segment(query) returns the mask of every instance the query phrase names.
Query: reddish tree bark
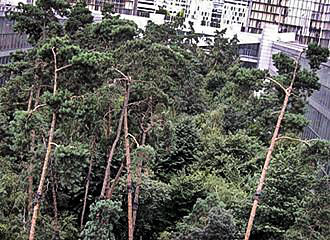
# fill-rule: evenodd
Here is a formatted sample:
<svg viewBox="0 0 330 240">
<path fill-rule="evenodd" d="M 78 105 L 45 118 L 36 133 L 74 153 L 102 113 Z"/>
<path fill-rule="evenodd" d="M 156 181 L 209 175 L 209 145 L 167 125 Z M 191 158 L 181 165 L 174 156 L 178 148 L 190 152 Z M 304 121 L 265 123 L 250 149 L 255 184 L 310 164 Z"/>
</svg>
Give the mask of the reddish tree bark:
<svg viewBox="0 0 330 240">
<path fill-rule="evenodd" d="M 129 80 L 127 78 L 125 95 L 124 114 L 124 125 L 125 145 L 125 156 L 126 160 L 127 178 L 127 182 L 128 202 L 128 240 L 133 240 L 133 232 L 132 205 L 132 184 L 131 167 L 131 163 L 130 146 L 129 142 L 128 123 L 128 102 L 130 90 L 129 84 L 130 84 Z"/>
<path fill-rule="evenodd" d="M 111 199 L 115 188 L 119 181 L 120 177 L 125 165 L 125 160 L 123 160 L 121 164 L 119 169 L 118 170 L 113 183 L 112 184 L 109 191 L 107 191 L 106 199 L 107 197 L 107 199 Z"/>
<path fill-rule="evenodd" d="M 49 162 L 52 150 L 52 144 L 54 136 L 56 122 L 57 116 L 55 112 L 53 112 L 52 116 L 52 120 L 50 125 L 49 134 L 46 153 L 43 164 L 42 172 L 41 175 L 37 192 L 35 198 L 35 204 L 33 210 L 33 214 L 31 222 L 31 226 L 29 236 L 29 240 L 34 240 L 35 236 L 36 224 L 40 208 L 42 195 L 43 195 L 44 185 L 46 178 L 47 175 Z M 58 68 L 57 63 L 57 58 L 55 50 L 55 48 L 52 48 L 52 50 L 54 61 L 54 77 L 53 92 L 53 96 L 55 96 L 57 92 L 58 82 L 58 72 L 62 70 L 71 66 L 71 64 Z"/>
<path fill-rule="evenodd" d="M 133 204 L 133 233 L 135 229 L 135 227 L 137 212 L 139 205 L 139 196 L 142 183 L 142 177 L 143 159 L 145 158 L 145 154 L 142 152 L 138 154 L 139 158 L 137 168 L 136 175 L 137 173 L 137 183 L 135 191 L 134 199 Z M 150 123 L 148 127 L 145 130 L 141 124 L 141 127 L 143 131 L 142 137 L 141 146 L 144 146 L 145 144 L 146 138 L 148 131 L 152 128 L 153 124 L 154 123 Z"/>
<path fill-rule="evenodd" d="M 124 114 L 124 108 L 123 106 L 118 124 L 118 125 L 116 133 L 116 137 L 111 147 L 108 159 L 104 177 L 100 198 L 103 199 L 107 191 L 109 191 L 109 181 L 111 170 L 111 164 L 115 150 L 117 144 L 120 138 L 120 134 L 121 134 L 123 120 Z"/>
<path fill-rule="evenodd" d="M 28 212 L 29 220 L 32 213 L 32 209 L 33 193 L 33 175 L 34 163 L 36 159 L 35 143 L 36 139 L 35 140 L 36 136 L 35 130 L 31 130 L 31 143 L 30 152 L 32 153 L 32 157 L 28 165 L 28 170 L 27 168 L 28 176 Z M 39 104 L 40 98 L 40 92 L 41 88 L 39 87 L 38 87 L 35 99 L 34 107 L 36 108 Z M 30 108 L 29 113 L 32 109 L 31 108 L 31 106 L 29 103 Z"/>
<path fill-rule="evenodd" d="M 284 115 L 287 107 L 289 98 L 291 94 L 293 86 L 296 76 L 302 52 L 301 52 L 299 57 L 296 63 L 292 79 L 290 85 L 285 91 L 285 97 L 276 125 L 271 141 L 271 143 L 267 153 L 264 165 L 257 189 L 255 195 L 255 196 L 248 223 L 245 235 L 245 240 L 249 240 L 254 220 L 256 214 L 256 210 L 259 202 L 259 197 L 262 191 L 266 176 L 269 166 L 272 155 L 276 142 Z"/>
<path fill-rule="evenodd" d="M 60 226 L 58 218 L 57 198 L 57 182 L 54 170 L 54 167 L 51 167 L 51 171 L 52 189 L 53 209 L 54 215 L 54 222 L 53 227 L 55 239 L 59 239 L 60 233 Z"/>
</svg>

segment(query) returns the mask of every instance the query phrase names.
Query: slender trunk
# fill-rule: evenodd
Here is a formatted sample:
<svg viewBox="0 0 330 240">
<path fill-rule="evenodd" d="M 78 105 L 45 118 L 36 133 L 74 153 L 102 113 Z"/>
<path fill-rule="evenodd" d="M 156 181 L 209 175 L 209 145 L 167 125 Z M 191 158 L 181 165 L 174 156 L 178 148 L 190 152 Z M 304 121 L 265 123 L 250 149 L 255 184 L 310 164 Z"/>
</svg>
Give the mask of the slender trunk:
<svg viewBox="0 0 330 240">
<path fill-rule="evenodd" d="M 35 204 L 33 210 L 33 216 L 32 216 L 30 232 L 29 236 L 29 240 L 34 240 L 35 236 L 36 226 L 38 215 L 40 208 L 43 191 L 48 169 L 49 161 L 51 155 L 52 149 L 52 144 L 54 136 L 56 122 L 57 116 L 55 112 L 53 112 L 52 115 L 52 119 L 50 127 L 46 153 L 44 160 L 42 171 L 41 175 L 37 192 L 35 198 Z M 63 67 L 59 68 L 57 68 L 57 59 L 56 55 L 55 48 L 52 48 L 52 51 L 54 59 L 54 79 L 53 92 L 53 96 L 55 96 L 57 92 L 58 71 L 68 67 L 72 65 L 67 65 Z"/>
<path fill-rule="evenodd" d="M 104 177 L 103 184 L 100 196 L 100 199 L 103 199 L 107 191 L 109 191 L 109 182 L 110 174 L 111 164 L 115 150 L 117 144 L 120 138 L 120 134 L 121 134 L 123 120 L 124 114 L 124 107 L 123 107 L 118 124 L 116 135 L 116 137 L 111 147 L 111 148 L 108 159 Z"/>
<path fill-rule="evenodd" d="M 245 240 L 249 240 L 254 220 L 256 214 L 256 210 L 259 202 L 259 198 L 261 194 L 270 162 L 272 155 L 276 142 L 284 115 L 287 107 L 289 98 L 291 94 L 293 86 L 293 84 L 295 80 L 298 68 L 300 57 L 301 59 L 302 51 L 296 63 L 295 69 L 294 71 L 292 80 L 290 85 L 286 90 L 285 94 L 285 98 L 279 115 L 278 118 L 274 132 L 272 137 L 270 146 L 267 153 L 264 165 L 257 189 L 255 195 L 254 200 L 249 219 L 248 224 L 245 235 Z"/>
<path fill-rule="evenodd" d="M 52 143 L 54 135 L 56 120 L 56 113 L 53 113 L 52 116 L 51 128 L 50 128 L 48 141 L 47 150 L 44 161 L 43 167 L 39 184 L 37 192 L 35 198 L 35 204 L 33 210 L 33 214 L 31 223 L 31 227 L 30 231 L 29 240 L 34 240 L 35 236 L 35 231 L 36 223 L 41 203 L 41 200 L 43 192 L 44 185 L 47 173 L 49 161 L 52 149 Z"/>
<path fill-rule="evenodd" d="M 25 230 L 26 230 L 27 222 L 29 221 L 30 211 L 31 213 L 32 199 L 33 194 L 32 191 L 32 184 L 30 188 L 30 179 L 31 173 L 30 168 L 30 164 L 28 161 L 27 170 L 28 177 L 27 178 L 28 182 L 27 197 L 27 207 L 24 207 L 23 221 L 24 229 Z M 34 86 L 32 86 L 31 89 L 28 101 L 27 112 L 29 113 L 32 109 L 32 104 L 34 92 Z M 34 145 L 32 140 L 30 147 L 30 152 L 32 153 L 34 150 Z"/>
<path fill-rule="evenodd" d="M 128 202 L 128 240 L 133 240 L 133 231 L 132 210 L 132 185 L 131 166 L 130 145 L 129 145 L 128 124 L 128 103 L 129 93 L 130 89 L 129 86 L 126 86 L 125 100 L 124 109 L 124 123 L 125 143 L 125 154 L 126 160 L 127 178 L 127 182 Z M 129 84 L 128 82 L 127 85 Z"/>
<path fill-rule="evenodd" d="M 113 183 L 112 184 L 109 191 L 107 191 L 106 199 L 107 197 L 107 199 L 111 199 L 116 185 L 118 184 L 120 177 L 125 165 L 125 160 L 123 160 L 120 166 L 119 170 L 118 170 Z"/>
<path fill-rule="evenodd" d="M 111 108 L 111 104 L 109 104 L 108 113 L 108 119 L 106 135 L 107 139 L 109 139 L 111 135 L 112 129 L 112 119 Z"/>
<path fill-rule="evenodd" d="M 142 182 L 142 169 L 143 163 L 144 153 L 140 153 L 138 154 L 139 158 L 137 169 L 137 185 L 135 191 L 134 199 L 133 204 L 133 232 L 134 234 L 136 220 L 137 212 L 139 204 L 139 195 Z M 146 136 L 147 132 L 145 131 L 143 131 L 142 137 L 142 141 L 141 146 L 144 146 L 145 144 Z"/>
<path fill-rule="evenodd" d="M 35 143 L 36 135 L 34 128 L 32 131 L 31 129 L 31 145 L 30 152 L 32 153 L 32 157 L 28 166 L 28 214 L 29 218 L 28 218 L 30 221 L 30 215 L 32 214 L 32 210 L 33 192 L 33 175 L 34 163 L 36 159 Z M 39 87 L 36 94 L 34 107 L 38 106 L 40 98 L 40 87 Z"/>
<path fill-rule="evenodd" d="M 85 211 L 86 209 L 88 193 L 89 189 L 90 181 L 92 170 L 93 160 L 93 156 L 91 156 L 89 163 L 89 168 L 87 176 L 87 180 L 85 188 L 85 191 L 84 200 L 82 212 L 80 226 L 82 230 L 83 228 L 83 224 Z M 93 149 L 95 146 L 95 138 L 93 141 Z"/>
<path fill-rule="evenodd" d="M 133 221 L 132 226 L 133 224 L 133 233 L 135 229 L 135 227 L 136 218 L 139 202 L 139 195 L 142 182 L 142 166 L 143 164 L 142 159 L 139 159 L 138 163 L 137 172 L 137 185 L 135 191 L 133 206 Z M 139 158 L 143 158 L 144 153 L 139 153 Z"/>
<path fill-rule="evenodd" d="M 28 103 L 27 111 L 30 112 L 32 109 L 32 104 L 34 92 L 34 86 L 32 86 L 32 88 L 30 92 Z"/>
<path fill-rule="evenodd" d="M 35 155 L 34 150 L 35 152 L 35 132 L 33 129 L 31 132 L 31 146 L 30 150 L 33 155 L 33 159 L 32 158 L 28 166 L 28 214 L 29 216 L 32 211 L 33 191 L 33 166 L 33 161 Z"/>
<path fill-rule="evenodd" d="M 27 189 L 28 195 L 27 211 L 28 217 L 32 207 L 33 193 L 32 186 L 33 182 L 31 164 L 31 162 L 30 162 L 27 167 L 28 181 L 28 191 Z M 32 109 L 32 104 L 34 88 L 32 85 L 32 88 L 30 92 L 30 96 L 29 96 L 27 112 L 30 112 Z M 31 132 L 31 139 L 30 152 L 33 153 L 35 148 L 33 132 L 35 131 L 33 129 Z"/>
<path fill-rule="evenodd" d="M 143 131 L 141 143 L 141 146 L 144 146 L 145 144 L 146 139 L 147 131 Z"/>
<path fill-rule="evenodd" d="M 54 172 L 53 167 L 51 171 L 52 185 L 52 194 L 53 202 L 54 220 L 53 228 L 54 232 L 54 237 L 53 239 L 59 240 L 60 238 L 60 228 L 58 218 L 57 198 L 57 188 L 56 190 L 57 182 L 56 177 Z"/>
</svg>

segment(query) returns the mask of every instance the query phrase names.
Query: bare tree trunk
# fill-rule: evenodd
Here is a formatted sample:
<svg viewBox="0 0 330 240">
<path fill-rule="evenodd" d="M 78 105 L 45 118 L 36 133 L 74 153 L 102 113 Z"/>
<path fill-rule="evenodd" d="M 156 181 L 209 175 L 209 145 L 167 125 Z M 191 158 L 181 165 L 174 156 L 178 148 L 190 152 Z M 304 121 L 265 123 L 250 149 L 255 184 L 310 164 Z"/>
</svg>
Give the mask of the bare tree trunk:
<svg viewBox="0 0 330 240">
<path fill-rule="evenodd" d="M 43 194 L 44 183 L 46 178 L 48 167 L 50 157 L 52 149 L 52 143 L 54 135 L 56 120 L 56 115 L 57 114 L 53 113 L 52 118 L 51 127 L 49 132 L 49 136 L 47 150 L 44 161 L 43 167 L 39 184 L 37 192 L 35 198 L 35 204 L 33 210 L 33 214 L 31 223 L 31 227 L 30 231 L 29 240 L 34 240 L 35 236 L 35 231 L 36 223 L 41 203 L 42 194 Z"/>
<path fill-rule="evenodd" d="M 125 103 L 124 106 L 124 123 L 125 143 L 125 153 L 126 161 L 127 177 L 127 181 L 128 201 L 128 240 L 133 240 L 133 229 L 132 208 L 132 186 L 131 165 L 130 147 L 129 143 L 128 124 L 128 103 L 130 87 L 129 88 L 129 83 L 126 83 Z"/>
<path fill-rule="evenodd" d="M 55 238 L 53 239 L 59 240 L 60 238 L 60 227 L 58 217 L 57 199 L 57 182 L 56 177 L 54 172 L 54 168 L 52 166 L 51 170 L 52 186 L 52 192 L 53 204 L 54 218 L 54 222 L 53 226 L 54 234 Z"/>
<path fill-rule="evenodd" d="M 112 184 L 110 190 L 108 191 L 107 192 L 106 198 L 109 199 L 111 199 L 116 185 L 118 184 L 120 177 L 121 174 L 124 168 L 125 164 L 124 165 L 125 160 L 123 160 L 120 166 L 119 170 L 118 170 L 113 183 Z"/>
<path fill-rule="evenodd" d="M 28 181 L 28 191 L 27 189 L 28 195 L 27 210 L 27 214 L 29 217 L 32 208 L 33 190 L 33 179 L 32 175 L 31 162 L 29 162 L 27 167 Z M 31 90 L 28 102 L 28 106 L 27 110 L 29 113 L 32 109 L 32 103 L 33 97 L 34 87 L 33 85 Z M 33 135 L 34 130 L 32 130 L 31 133 L 31 139 L 30 152 L 33 153 L 35 148 L 34 139 L 34 133 Z"/>
<path fill-rule="evenodd" d="M 103 179 L 103 184 L 100 196 L 100 199 L 104 198 L 106 191 L 109 191 L 109 182 L 110 174 L 111 164 L 116 146 L 120 138 L 120 134 L 121 134 L 123 120 L 124 114 L 124 107 L 123 107 L 118 124 L 116 135 L 116 137 L 112 145 L 109 155 L 105 172 L 104 181 Z"/>
<path fill-rule="evenodd" d="M 28 168 L 28 215 L 30 215 L 32 211 L 33 191 L 33 174 L 32 176 L 33 168 L 33 163 L 29 163 Z M 35 145 L 34 146 L 35 141 L 35 135 L 34 130 L 31 134 L 31 150 L 33 149 L 34 151 Z"/>
<path fill-rule="evenodd" d="M 30 152 L 32 153 L 32 157 L 28 166 L 28 216 L 29 222 L 30 220 L 30 215 L 32 214 L 32 210 L 33 192 L 33 175 L 34 163 L 36 159 L 35 142 L 36 135 L 35 130 L 31 130 L 31 143 Z M 40 95 L 40 87 L 39 87 L 36 94 L 34 107 L 38 107 L 36 106 L 39 105 Z M 31 111 L 31 110 L 32 109 L 28 110 Z"/>
<path fill-rule="evenodd" d="M 300 57 L 301 59 L 302 51 L 296 63 L 296 64 L 291 83 L 289 87 L 285 90 L 285 97 L 277 122 L 273 135 L 270 146 L 267 153 L 264 165 L 257 189 L 255 195 L 254 200 L 249 219 L 248 224 L 245 235 L 245 240 L 249 240 L 256 212 L 257 207 L 259 202 L 259 198 L 261 194 L 265 180 L 267 171 L 269 166 L 272 155 L 276 142 L 284 115 L 287 107 L 289 98 L 291 94 L 293 86 L 293 84 L 295 80 L 298 68 Z"/>
<path fill-rule="evenodd" d="M 137 184 L 134 197 L 133 208 L 133 233 L 135 229 L 136 218 L 139 202 L 139 195 L 142 182 L 142 169 L 143 163 L 144 153 L 140 153 L 138 154 L 139 158 L 137 169 Z M 147 132 L 143 130 L 141 147 L 145 145 L 146 136 Z"/>
<path fill-rule="evenodd" d="M 139 159 L 137 169 L 137 183 L 135 191 L 133 206 L 133 233 L 134 233 L 136 222 L 137 211 L 139 206 L 139 196 L 142 183 L 142 175 L 143 159 L 145 158 L 145 154 L 142 152 L 138 153 Z M 153 126 L 154 125 L 152 113 L 152 98 L 150 98 L 149 101 L 149 105 L 147 113 L 149 111 L 151 112 L 151 116 L 150 118 L 151 122 L 149 123 L 147 128 L 144 128 L 143 126 L 144 116 L 142 119 L 140 126 L 142 130 L 142 135 L 141 146 L 145 146 L 146 138 L 147 134 Z"/>
<path fill-rule="evenodd" d="M 44 160 L 42 171 L 38 188 L 35 198 L 35 204 L 33 210 L 33 216 L 32 216 L 30 232 L 29 236 L 29 240 L 34 240 L 35 236 L 36 224 L 40 208 L 44 185 L 46 178 L 48 169 L 49 161 L 51 155 L 52 149 L 52 144 L 54 136 L 56 122 L 57 116 L 55 112 L 53 112 L 52 117 L 51 125 L 50 125 L 48 141 L 46 154 Z M 57 58 L 55 50 L 53 46 L 52 51 L 54 59 L 54 79 L 53 92 L 53 96 L 55 96 L 57 92 L 57 88 L 58 72 L 59 71 L 71 66 L 71 64 L 64 66 L 60 68 L 57 67 Z"/>
<path fill-rule="evenodd" d="M 139 159 L 137 169 L 137 183 L 134 196 L 133 209 L 133 221 L 132 226 L 133 224 L 133 233 L 135 229 L 136 218 L 139 202 L 139 195 L 142 182 L 142 166 L 143 164 L 142 159 Z M 139 158 L 143 158 L 144 153 L 140 153 L 139 156 Z"/>
<path fill-rule="evenodd" d="M 112 120 L 111 107 L 111 103 L 109 104 L 108 113 L 108 120 L 106 128 L 107 128 L 106 133 L 106 138 L 109 139 L 111 135 L 112 131 Z"/>
<path fill-rule="evenodd" d="M 32 88 L 30 92 L 28 103 L 27 111 L 30 112 L 32 109 L 32 104 L 34 92 L 34 86 L 30 87 Z"/>
<path fill-rule="evenodd" d="M 87 176 L 87 180 L 85 188 L 85 191 L 84 200 L 82 212 L 80 226 L 82 230 L 83 228 L 83 224 L 84 218 L 87 202 L 88 193 L 89 189 L 91 175 L 92 171 L 93 159 L 93 155 L 92 155 L 89 162 L 89 168 Z M 95 139 L 94 138 L 92 145 L 94 146 L 92 147 L 94 150 L 95 146 Z"/>
</svg>

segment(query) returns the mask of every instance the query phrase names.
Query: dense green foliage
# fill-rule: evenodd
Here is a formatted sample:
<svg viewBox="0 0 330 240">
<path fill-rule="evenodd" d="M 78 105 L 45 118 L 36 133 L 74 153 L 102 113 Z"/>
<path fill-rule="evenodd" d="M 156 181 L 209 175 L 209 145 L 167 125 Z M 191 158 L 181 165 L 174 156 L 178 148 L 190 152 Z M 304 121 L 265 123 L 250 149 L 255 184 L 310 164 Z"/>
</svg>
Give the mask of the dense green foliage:
<svg viewBox="0 0 330 240">
<path fill-rule="evenodd" d="M 145 31 L 138 29 L 135 23 L 113 16 L 111 6 L 105 6 L 103 22 L 92 23 L 92 16 L 82 1 L 71 9 L 64 0 L 48 1 L 38 0 L 36 6 L 20 5 L 21 11 L 12 13 L 10 18 L 17 21 L 16 31 L 28 33 L 34 48 L 26 52 L 15 53 L 11 58 L 11 62 L 0 70 L 9 79 L 0 91 L 0 239 L 26 239 L 31 222 L 32 206 L 41 198 L 41 210 L 37 225 L 36 239 L 127 239 L 127 201 L 126 170 L 115 180 L 116 173 L 121 167 L 125 157 L 124 136 L 120 136 L 111 164 L 110 181 L 116 184 L 111 199 L 99 199 L 110 148 L 115 139 L 127 89 L 124 82 L 130 78 L 130 96 L 128 104 L 128 122 L 132 163 L 133 195 L 140 186 L 139 202 L 132 204 L 137 213 L 134 235 L 136 239 L 164 240 L 241 239 L 247 223 L 253 195 L 276 119 L 284 97 L 284 91 L 274 82 L 266 80 L 269 76 L 268 72 L 240 67 L 237 51 L 237 39 L 226 39 L 223 32 L 218 33 L 207 51 L 196 47 L 197 35 L 192 31 L 184 36 L 179 29 L 180 21 L 159 26 L 150 22 Z M 252 240 L 311 239 L 327 239 L 329 235 L 329 190 L 328 161 L 330 154 L 330 143 L 323 141 L 304 143 L 282 139 L 277 144 L 251 236 Z M 280 135 L 297 138 L 306 124 L 304 109 L 307 99 L 319 86 L 316 70 L 329 54 L 313 44 L 305 53 L 311 62 L 312 72 L 299 67 L 293 91 Z M 57 115 L 52 152 L 44 192 L 40 197 L 36 193 L 45 154 L 52 113 Z M 279 53 L 273 59 L 279 74 L 274 79 L 285 87 L 289 86 L 295 66 L 293 59 Z M 57 14 L 68 18 L 63 25 L 56 19 Z M 55 81 L 58 90 L 53 94 Z M 139 174 L 140 163 L 143 170 Z"/>
</svg>

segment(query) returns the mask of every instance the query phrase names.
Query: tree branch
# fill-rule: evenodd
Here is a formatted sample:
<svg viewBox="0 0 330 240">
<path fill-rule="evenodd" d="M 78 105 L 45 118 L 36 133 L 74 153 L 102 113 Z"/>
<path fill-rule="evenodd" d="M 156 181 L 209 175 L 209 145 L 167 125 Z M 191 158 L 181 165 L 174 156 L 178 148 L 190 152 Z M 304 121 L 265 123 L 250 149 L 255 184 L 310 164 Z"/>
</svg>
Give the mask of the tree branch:
<svg viewBox="0 0 330 240">
<path fill-rule="evenodd" d="M 115 68 L 112 68 L 121 75 L 122 75 L 126 80 L 131 79 L 121 71 L 119 69 Z"/>
<path fill-rule="evenodd" d="M 271 81 L 275 83 L 277 85 L 286 93 L 287 93 L 287 89 L 285 88 L 284 87 L 284 86 L 277 81 L 269 77 L 267 78 L 266 79 Z"/>
<path fill-rule="evenodd" d="M 29 115 L 30 115 L 34 112 L 38 110 L 38 109 L 47 105 L 48 104 L 42 104 L 37 106 L 34 108 L 35 109 L 29 111 Z"/>
<path fill-rule="evenodd" d="M 133 139 L 137 146 L 138 148 L 140 146 L 138 142 L 134 136 L 132 134 L 128 133 L 128 137 L 129 136 Z"/>
<path fill-rule="evenodd" d="M 63 66 L 55 70 L 58 72 L 67 68 L 71 67 L 72 65 L 73 64 L 70 64 Z"/>
<path fill-rule="evenodd" d="M 277 137 L 276 140 L 276 141 L 281 140 L 287 139 L 288 140 L 297 141 L 301 143 L 303 143 L 308 145 L 311 143 L 309 142 L 316 141 L 320 141 L 320 139 L 316 139 L 304 140 L 298 138 L 294 138 L 286 136 L 279 136 L 281 137 Z"/>
<path fill-rule="evenodd" d="M 60 146 L 54 142 L 51 142 L 50 145 L 54 145 L 56 147 Z"/>
</svg>

